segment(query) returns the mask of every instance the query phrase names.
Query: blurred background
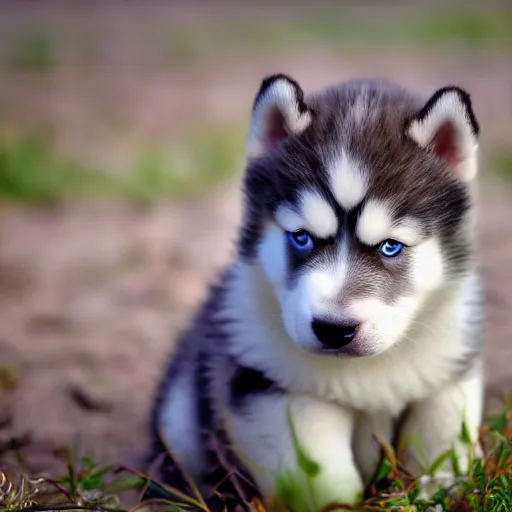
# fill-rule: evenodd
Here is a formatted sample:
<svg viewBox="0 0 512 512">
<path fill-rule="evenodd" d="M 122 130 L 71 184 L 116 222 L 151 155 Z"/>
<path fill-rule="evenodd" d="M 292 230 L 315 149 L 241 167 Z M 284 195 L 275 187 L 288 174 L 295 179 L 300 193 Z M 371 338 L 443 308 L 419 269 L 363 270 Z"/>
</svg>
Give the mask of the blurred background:
<svg viewBox="0 0 512 512">
<path fill-rule="evenodd" d="M 63 466 L 54 453 L 65 443 L 91 451 L 101 461 L 137 466 L 146 444 L 146 421 L 155 386 L 178 333 L 185 327 L 206 286 L 232 254 L 232 241 L 240 213 L 239 183 L 251 105 L 263 76 L 276 72 L 288 72 L 308 90 L 358 76 L 383 76 L 429 94 L 442 85 L 456 84 L 470 91 L 482 129 L 483 160 L 479 249 L 481 253 L 489 304 L 489 398 L 497 400 L 512 387 L 512 10 L 511 1 L 381 1 L 251 2 L 126 0 L 50 1 L 0 0 L 0 466 L 20 453 L 31 472 L 55 472 Z"/>
</svg>

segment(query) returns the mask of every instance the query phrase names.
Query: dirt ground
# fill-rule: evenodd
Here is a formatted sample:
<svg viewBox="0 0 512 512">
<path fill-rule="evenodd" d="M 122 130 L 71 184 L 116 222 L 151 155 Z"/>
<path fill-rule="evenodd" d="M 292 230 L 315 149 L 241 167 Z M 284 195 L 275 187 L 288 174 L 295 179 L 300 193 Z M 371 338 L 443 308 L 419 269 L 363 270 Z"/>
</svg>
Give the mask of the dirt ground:
<svg viewBox="0 0 512 512">
<path fill-rule="evenodd" d="M 33 472 L 57 471 L 62 467 L 51 452 L 66 441 L 93 451 L 97 459 L 137 466 L 145 448 L 147 414 L 156 383 L 177 334 L 183 329 L 210 281 L 232 253 L 232 242 L 240 212 L 239 176 L 194 203 L 161 204 L 140 208 L 118 205 L 83 204 L 46 209 L 3 207 L 0 223 L 0 441 L 30 436 L 24 452 Z M 309 89 L 362 74 L 384 76 L 427 92 L 440 85 L 456 82 L 472 92 L 486 142 L 509 144 L 512 140 L 512 59 L 511 55 L 422 54 L 420 58 L 407 49 L 389 54 L 335 57 L 314 49 L 305 54 L 249 60 L 231 58 L 207 63 L 198 68 L 179 71 L 148 66 L 142 74 L 138 68 L 121 63 L 93 70 L 67 69 L 37 82 L 7 75 L 0 83 L 0 94 L 10 111 L 24 120 L 50 120 L 58 127 L 62 144 L 78 152 L 90 150 L 90 145 L 105 143 L 87 124 L 93 114 L 119 115 L 143 133 L 174 133 L 200 119 L 214 124 L 246 117 L 262 75 L 283 70 L 293 75 Z M 481 196 L 480 247 L 489 301 L 488 396 L 494 398 L 512 389 L 512 264 L 512 193 L 486 186 Z"/>
</svg>

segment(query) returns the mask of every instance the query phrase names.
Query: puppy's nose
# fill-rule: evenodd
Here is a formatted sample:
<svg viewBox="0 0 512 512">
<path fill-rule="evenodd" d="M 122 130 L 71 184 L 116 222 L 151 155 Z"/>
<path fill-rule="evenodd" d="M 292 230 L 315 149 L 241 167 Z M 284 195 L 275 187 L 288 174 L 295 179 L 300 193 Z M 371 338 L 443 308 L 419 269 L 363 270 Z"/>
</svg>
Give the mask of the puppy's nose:
<svg viewBox="0 0 512 512">
<path fill-rule="evenodd" d="M 356 334 L 360 324 L 353 319 L 349 319 L 334 321 L 329 321 L 317 319 L 312 320 L 312 329 L 317 338 L 326 348 L 333 349 L 338 349 L 347 345 L 352 341 Z"/>
</svg>

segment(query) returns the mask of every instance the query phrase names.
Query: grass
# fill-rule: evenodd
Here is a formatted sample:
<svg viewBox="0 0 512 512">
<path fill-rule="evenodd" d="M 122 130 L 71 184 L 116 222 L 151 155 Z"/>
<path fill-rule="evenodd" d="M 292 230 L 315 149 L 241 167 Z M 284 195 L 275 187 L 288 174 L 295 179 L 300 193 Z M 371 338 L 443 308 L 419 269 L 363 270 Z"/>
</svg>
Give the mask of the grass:
<svg viewBox="0 0 512 512">
<path fill-rule="evenodd" d="M 387 510 L 416 512 L 439 511 L 467 512 L 471 511 L 506 512 L 512 510 L 512 409 L 507 405 L 501 414 L 488 418 L 481 430 L 481 441 L 484 448 L 484 458 L 475 458 L 467 475 L 459 474 L 455 486 L 441 489 L 430 499 L 421 497 L 421 479 L 407 473 L 401 466 L 398 458 L 392 447 L 383 444 L 385 455 L 375 480 L 366 499 L 360 506 L 351 507 L 333 504 L 323 511 L 346 510 L 370 511 Z M 200 496 L 188 495 L 159 483 L 160 487 L 168 494 L 168 498 L 143 502 L 130 509 L 123 507 L 120 497 L 124 491 L 141 489 L 154 482 L 146 475 L 125 467 L 97 465 L 88 455 L 77 460 L 70 449 L 62 451 L 67 461 L 67 474 L 54 479 L 31 479 L 18 472 L 0 471 L 0 496 L 3 500 L 4 510 L 11 512 L 23 512 L 45 510 L 93 510 L 97 512 L 132 512 L 143 508 L 147 511 L 186 511 L 193 506 L 200 510 L 209 511 Z M 318 471 L 317 466 L 303 456 L 298 458 L 302 468 L 313 478 Z M 256 512 L 266 512 L 263 504 L 257 499 L 247 505 Z M 430 473 L 434 473 L 441 460 L 451 457 L 449 451 L 432 466 Z"/>
<path fill-rule="evenodd" d="M 150 149 L 141 154 L 125 172 L 118 176 L 105 169 L 97 169 L 61 156 L 57 153 L 55 141 L 49 132 L 40 131 L 20 136 L 0 136 L 0 199 L 31 204 L 51 204 L 78 199 L 118 199 L 136 202 L 142 202 L 163 199 L 169 200 L 186 199 L 205 191 L 223 180 L 235 171 L 243 151 L 244 131 L 231 128 L 209 127 L 195 132 L 165 149 Z"/>
<path fill-rule="evenodd" d="M 53 70 L 58 65 L 53 42 L 49 35 L 43 32 L 34 30 L 18 35 L 14 40 L 9 43 L 10 51 L 7 58 L 8 67 L 12 70 L 20 72 L 41 73 L 47 73 Z"/>
<path fill-rule="evenodd" d="M 490 49 L 495 50 L 512 48 L 512 11 L 497 12 L 489 11 L 477 12 L 469 11 L 426 12 L 413 17 L 383 18 L 379 16 L 356 16 L 338 11 L 327 11 L 301 18 L 275 19 L 245 19 L 227 22 L 218 22 L 184 28 L 176 26 L 169 27 L 163 37 L 165 55 L 173 63 L 193 62 L 216 55 L 243 51 L 249 56 L 256 53 L 322 46 L 337 51 L 369 48 L 378 45 L 380 49 L 398 47 L 435 48 L 446 48 L 452 46 L 464 46 L 471 50 Z"/>
</svg>

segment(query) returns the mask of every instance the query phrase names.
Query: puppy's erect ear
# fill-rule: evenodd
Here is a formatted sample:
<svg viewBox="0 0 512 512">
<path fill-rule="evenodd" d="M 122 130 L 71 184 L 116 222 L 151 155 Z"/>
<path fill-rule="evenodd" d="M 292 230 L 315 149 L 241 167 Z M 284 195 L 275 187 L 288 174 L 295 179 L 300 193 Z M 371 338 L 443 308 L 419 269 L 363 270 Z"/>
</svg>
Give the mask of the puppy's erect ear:
<svg viewBox="0 0 512 512">
<path fill-rule="evenodd" d="M 278 74 L 265 78 L 262 83 L 254 102 L 251 123 L 246 152 L 246 156 L 250 159 L 262 156 L 288 137 L 302 133 L 309 125 L 311 121 L 311 113 L 304 101 L 304 93 L 298 84 L 291 78 L 282 74 Z"/>
<path fill-rule="evenodd" d="M 469 94 L 460 88 L 453 86 L 449 86 L 438 90 L 428 101 L 418 114 L 406 125 L 406 134 L 421 147 L 433 152 L 439 158 L 446 161 L 460 179 L 467 182 L 473 180 L 477 174 L 478 162 L 478 144 L 479 126 L 474 113 Z"/>
</svg>

